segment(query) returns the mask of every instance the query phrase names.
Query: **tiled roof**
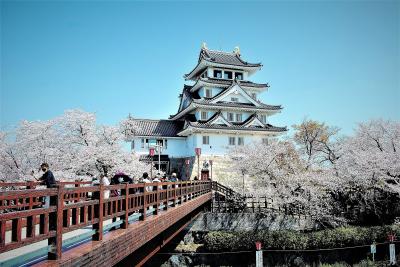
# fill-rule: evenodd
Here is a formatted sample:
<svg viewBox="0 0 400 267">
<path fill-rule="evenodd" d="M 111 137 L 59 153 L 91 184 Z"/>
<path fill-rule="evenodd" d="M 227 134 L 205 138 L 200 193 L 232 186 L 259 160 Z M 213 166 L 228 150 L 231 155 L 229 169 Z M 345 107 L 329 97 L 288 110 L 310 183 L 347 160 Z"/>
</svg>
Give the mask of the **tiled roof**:
<svg viewBox="0 0 400 267">
<path fill-rule="evenodd" d="M 283 108 L 280 106 L 269 105 L 261 103 L 260 102 L 260 107 L 258 107 L 250 103 L 242 103 L 226 102 L 222 102 L 222 101 L 215 103 L 211 103 L 211 100 L 213 99 L 203 99 L 199 100 L 193 100 L 193 102 L 199 104 L 212 106 L 231 107 L 236 107 L 241 108 L 239 107 L 246 108 L 262 109 L 275 110 L 279 110 Z"/>
<path fill-rule="evenodd" d="M 219 101 L 215 103 L 210 103 L 214 100 L 225 94 L 233 87 L 237 84 L 235 80 L 229 87 L 223 90 L 219 93 L 210 99 L 194 99 L 193 101 L 194 103 L 205 104 L 215 105 L 219 106 L 236 107 L 251 107 L 265 109 L 274 110 L 279 110 L 283 108 L 279 105 L 280 106 L 272 105 L 268 105 L 261 102 L 257 100 L 253 100 L 256 102 L 260 105 L 260 107 L 256 107 L 254 104 L 236 103 Z M 250 98 L 251 98 L 245 90 L 243 90 L 244 93 Z M 237 85 L 240 87 L 240 84 Z"/>
<path fill-rule="evenodd" d="M 236 80 L 226 79 L 222 79 L 212 78 L 206 77 L 208 78 L 199 78 L 194 85 L 190 86 L 184 85 L 193 92 L 194 91 L 200 88 L 202 85 L 207 84 L 225 87 L 227 87 L 231 86 L 235 82 L 242 86 L 246 87 L 257 88 L 269 88 L 268 82 L 267 84 L 261 84 L 255 83 L 248 81 Z"/>
<path fill-rule="evenodd" d="M 217 129 L 234 130 L 263 131 L 278 132 L 282 132 L 287 131 L 287 127 L 277 127 L 270 124 L 265 124 L 265 127 L 254 127 L 252 126 L 246 127 L 242 125 L 237 125 L 229 126 L 214 124 L 210 124 L 206 122 L 205 123 L 199 122 L 189 122 L 190 126 L 197 128 L 212 129 Z"/>
<path fill-rule="evenodd" d="M 198 63 L 192 71 L 188 74 L 184 75 L 185 79 L 192 79 L 200 72 L 201 72 L 209 65 L 225 66 L 236 69 L 246 69 L 253 72 L 260 68 L 263 65 L 260 63 L 249 63 L 241 59 L 240 54 L 233 52 L 227 52 L 211 50 L 204 48 L 202 48 L 199 55 Z"/>
<path fill-rule="evenodd" d="M 184 122 L 182 121 L 160 120 L 137 119 L 134 119 L 135 125 L 137 126 L 137 130 L 135 132 L 135 136 L 150 136 L 171 137 L 176 137 L 178 133 L 182 130 Z"/>
<path fill-rule="evenodd" d="M 241 59 L 240 55 L 234 52 L 228 52 L 220 51 L 205 49 L 203 48 L 200 53 L 199 60 L 200 63 L 201 59 L 221 64 L 250 67 L 259 67 L 262 65 L 259 63 L 249 63 Z"/>
</svg>

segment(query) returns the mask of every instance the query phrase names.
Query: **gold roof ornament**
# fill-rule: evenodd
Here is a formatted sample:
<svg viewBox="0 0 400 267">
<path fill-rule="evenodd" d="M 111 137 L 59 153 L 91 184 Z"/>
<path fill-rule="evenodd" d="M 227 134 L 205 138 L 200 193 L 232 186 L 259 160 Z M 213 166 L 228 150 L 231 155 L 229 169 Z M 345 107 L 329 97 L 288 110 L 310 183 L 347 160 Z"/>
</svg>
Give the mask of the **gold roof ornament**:
<svg viewBox="0 0 400 267">
<path fill-rule="evenodd" d="M 234 53 L 238 55 L 240 55 L 240 50 L 239 46 L 236 46 L 234 49 Z"/>
</svg>

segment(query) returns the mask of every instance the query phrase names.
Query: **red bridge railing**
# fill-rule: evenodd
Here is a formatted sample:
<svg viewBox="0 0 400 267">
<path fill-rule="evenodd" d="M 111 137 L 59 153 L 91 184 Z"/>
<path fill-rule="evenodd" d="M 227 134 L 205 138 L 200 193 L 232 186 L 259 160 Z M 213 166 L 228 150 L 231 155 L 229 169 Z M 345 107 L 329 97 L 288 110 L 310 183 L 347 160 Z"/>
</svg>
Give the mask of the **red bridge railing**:
<svg viewBox="0 0 400 267">
<path fill-rule="evenodd" d="M 178 205 L 204 194 L 211 192 L 211 182 L 206 181 L 173 182 L 138 184 L 126 184 L 106 186 L 91 186 L 86 183 L 58 183 L 57 188 L 43 189 L 34 189 L 12 190 L 0 192 L 0 253 L 24 246 L 36 242 L 47 239 L 50 247 L 48 254 L 48 259 L 57 259 L 61 257 L 62 249 L 62 234 L 75 230 L 84 228 L 91 225 L 94 232 L 91 240 L 102 240 L 104 228 L 103 224 L 106 220 L 119 218 L 122 222 L 121 228 L 127 228 L 129 224 L 129 216 L 135 214 L 139 216 L 140 220 L 145 220 L 150 210 L 156 216 L 160 209 L 165 210 L 172 206 Z M 42 202 L 43 197 L 50 197 L 50 206 L 46 208 Z M 24 186 L 30 189 L 36 185 L 15 183 L 15 186 Z M 8 186 L 0 182 L 0 187 Z"/>
</svg>

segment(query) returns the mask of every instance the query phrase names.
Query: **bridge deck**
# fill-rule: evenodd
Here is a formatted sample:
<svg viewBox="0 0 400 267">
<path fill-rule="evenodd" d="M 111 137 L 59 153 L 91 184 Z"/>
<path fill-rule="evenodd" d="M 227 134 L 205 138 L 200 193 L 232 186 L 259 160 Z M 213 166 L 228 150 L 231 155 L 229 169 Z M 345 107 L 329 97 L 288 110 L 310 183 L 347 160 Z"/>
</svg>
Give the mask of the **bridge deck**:
<svg viewBox="0 0 400 267">
<path fill-rule="evenodd" d="M 48 251 L 48 260 L 40 264 L 45 265 L 86 265 L 97 266 L 106 265 L 111 266 L 119 261 L 205 203 L 211 199 L 211 182 L 205 181 L 141 184 L 127 184 L 104 187 L 103 185 L 66 188 L 64 184 L 55 189 L 29 189 L 0 192 L 0 252 L 10 252 L 15 249 L 21 248 L 45 240 L 48 244 L 41 253 Z M 79 236 L 91 239 L 91 241 L 69 250 L 64 246 L 68 243 L 70 245 L 80 239 L 63 240 L 66 236 L 78 230 L 86 232 Z M 43 206 L 40 199 L 47 196 L 51 198 L 51 205 L 47 208 Z M 108 198 L 103 197 L 110 191 L 119 192 Z M 121 225 L 121 229 L 108 232 L 112 226 Z M 121 219 L 109 225 L 103 225 L 106 221 Z M 0 262 L 0 265 L 9 265 L 9 262 Z M 30 258 L 19 255 L 21 259 Z"/>
<path fill-rule="evenodd" d="M 102 241 L 91 241 L 83 244 L 64 252 L 59 260 L 46 260 L 34 265 L 35 267 L 52 266 L 111 266 L 126 257 L 134 251 L 175 223 L 181 219 L 187 214 L 204 204 L 211 199 L 211 192 L 178 206 L 171 208 L 167 211 L 162 211 L 156 216 L 149 216 L 146 220 L 135 223 L 129 225 L 127 229 L 118 229 L 105 234 Z"/>
</svg>

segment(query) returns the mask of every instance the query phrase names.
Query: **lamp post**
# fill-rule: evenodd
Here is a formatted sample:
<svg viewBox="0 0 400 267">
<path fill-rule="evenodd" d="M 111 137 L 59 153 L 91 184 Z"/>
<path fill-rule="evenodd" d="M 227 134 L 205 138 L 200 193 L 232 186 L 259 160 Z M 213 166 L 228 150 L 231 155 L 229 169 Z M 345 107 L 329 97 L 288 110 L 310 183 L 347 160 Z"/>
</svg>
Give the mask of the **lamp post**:
<svg viewBox="0 0 400 267">
<path fill-rule="evenodd" d="M 210 168 L 210 170 L 211 168 L 210 173 L 211 171 L 210 176 L 211 182 L 213 180 L 212 175 L 212 174 L 213 160 L 209 160 Z"/>
<path fill-rule="evenodd" d="M 190 179 L 189 175 L 189 171 L 190 159 L 186 159 L 185 161 L 186 167 L 186 179 L 189 180 L 190 180 L 189 177 Z"/>
<path fill-rule="evenodd" d="M 155 153 L 155 149 L 153 148 L 149 148 L 149 154 L 151 158 L 151 165 L 150 174 L 151 172 L 150 176 L 152 180 L 153 175 L 152 174 L 153 161 L 153 157 Z"/>
<path fill-rule="evenodd" d="M 242 187 L 243 185 L 242 189 L 242 193 L 244 197 L 245 193 L 245 171 L 246 170 L 242 169 L 242 176 L 243 180 Z"/>
<path fill-rule="evenodd" d="M 160 161 L 160 157 L 161 149 L 161 145 L 156 145 L 158 152 L 158 173 L 161 174 L 160 169 L 160 164 L 161 166 Z"/>
<path fill-rule="evenodd" d="M 197 157 L 198 165 L 198 174 L 197 176 L 199 181 L 200 179 L 200 162 L 201 148 L 195 148 L 195 153 Z"/>
</svg>

